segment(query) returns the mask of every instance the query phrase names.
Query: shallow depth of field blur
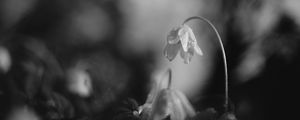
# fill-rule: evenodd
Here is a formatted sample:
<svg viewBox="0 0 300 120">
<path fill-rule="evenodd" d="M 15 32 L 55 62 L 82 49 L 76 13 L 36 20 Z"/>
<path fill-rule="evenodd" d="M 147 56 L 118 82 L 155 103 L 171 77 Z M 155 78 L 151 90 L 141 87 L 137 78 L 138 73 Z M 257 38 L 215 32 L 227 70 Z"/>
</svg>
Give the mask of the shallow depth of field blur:
<svg viewBox="0 0 300 120">
<path fill-rule="evenodd" d="M 275 120 L 292 118 L 296 109 L 294 100 L 298 95 L 295 85 L 296 81 L 300 79 L 299 73 L 300 69 L 300 1 L 296 0 L 162 0 L 0 0 L 0 119 L 9 120 L 71 119 L 76 118 L 81 120 L 90 119 L 97 120 L 112 119 L 114 109 L 118 103 L 128 97 L 133 98 L 140 104 L 144 103 L 154 82 L 161 79 L 167 68 L 171 68 L 173 72 L 173 80 L 172 87 L 181 91 L 186 95 L 197 111 L 213 106 L 222 107 L 222 97 L 224 93 L 224 71 L 221 50 L 215 34 L 209 26 L 200 21 L 193 21 L 189 22 L 196 36 L 198 44 L 204 54 L 203 56 L 195 55 L 190 64 L 184 64 L 179 55 L 171 63 L 164 57 L 163 50 L 166 44 L 166 37 L 171 29 L 178 26 L 187 18 L 193 16 L 203 16 L 210 20 L 216 27 L 221 34 L 227 55 L 229 74 L 229 97 L 238 120 Z M 59 104 L 54 102 L 59 100 Z M 50 108 L 54 106 L 59 108 Z"/>
</svg>

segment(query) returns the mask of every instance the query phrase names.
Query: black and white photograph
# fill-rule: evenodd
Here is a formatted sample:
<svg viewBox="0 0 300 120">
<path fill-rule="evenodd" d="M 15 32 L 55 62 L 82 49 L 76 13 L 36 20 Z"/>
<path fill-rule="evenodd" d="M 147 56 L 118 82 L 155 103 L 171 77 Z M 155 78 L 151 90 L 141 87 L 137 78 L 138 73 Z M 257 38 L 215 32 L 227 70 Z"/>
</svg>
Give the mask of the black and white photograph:
<svg viewBox="0 0 300 120">
<path fill-rule="evenodd" d="M 300 0 L 0 0 L 0 120 L 287 120 L 299 118 L 297 99 L 299 95 L 300 65 Z"/>
</svg>

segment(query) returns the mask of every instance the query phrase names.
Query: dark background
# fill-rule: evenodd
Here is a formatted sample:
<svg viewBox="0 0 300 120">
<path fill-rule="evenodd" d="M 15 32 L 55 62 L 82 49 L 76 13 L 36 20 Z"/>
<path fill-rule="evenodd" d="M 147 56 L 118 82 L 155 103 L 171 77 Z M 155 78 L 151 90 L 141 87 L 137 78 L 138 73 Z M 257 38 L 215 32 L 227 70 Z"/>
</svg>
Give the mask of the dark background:
<svg viewBox="0 0 300 120">
<path fill-rule="evenodd" d="M 131 39 L 122 37 L 126 28 L 127 17 L 122 10 L 130 8 L 119 7 L 122 2 L 115 0 L 89 0 L 85 1 L 75 0 L 42 0 L 38 1 L 32 0 L 25 1 L 17 0 L 1 0 L 0 33 L 0 47 L 7 49 L 11 57 L 11 68 L 6 72 L 1 69 L 0 94 L 0 119 L 5 119 L 17 108 L 21 106 L 29 106 L 37 115 L 44 119 L 56 119 L 47 117 L 56 115 L 58 119 L 111 119 L 115 115 L 114 110 L 120 104 L 116 104 L 128 97 L 134 98 L 140 104 L 144 103 L 148 93 L 151 76 L 159 62 L 157 52 L 151 48 L 137 52 L 124 49 L 123 39 Z M 297 16 L 300 12 L 291 7 L 288 11 L 284 1 L 279 8 L 275 8 L 282 3 L 265 0 L 260 1 L 254 0 L 247 1 L 243 0 L 226 0 L 209 2 L 205 0 L 198 3 L 213 5 L 217 14 L 209 15 L 211 9 L 206 9 L 208 13 L 198 15 L 206 16 L 221 29 L 227 55 L 229 74 L 229 92 L 234 112 L 239 120 L 269 120 L 290 119 L 297 115 L 296 99 L 298 96 L 296 82 L 299 78 L 299 23 Z M 198 111 L 213 106 L 221 107 L 224 87 L 223 74 L 223 65 L 220 48 L 216 50 L 213 61 L 214 67 L 207 81 L 209 81 L 201 95 L 209 97 L 190 100 Z M 67 70 L 79 61 L 90 64 L 88 71 L 92 78 L 93 93 L 88 97 L 79 96 L 65 89 L 67 84 L 65 76 Z M 259 59 L 264 59 L 258 66 L 255 58 L 247 55 L 258 54 Z M 267 17 L 269 4 L 273 7 L 269 12 L 276 17 Z M 55 106 L 48 105 L 48 99 L 54 100 Z M 78 22 L 79 28 L 73 15 L 79 15 Z M 31 69 L 26 69 L 27 64 L 32 65 Z M 242 65 L 246 63 L 250 69 Z M 239 70 L 249 70 L 241 73 Z M 296 2 L 288 4 L 300 4 Z M 44 71 L 39 74 L 39 70 Z M 263 26 L 261 30 L 259 25 Z"/>
</svg>

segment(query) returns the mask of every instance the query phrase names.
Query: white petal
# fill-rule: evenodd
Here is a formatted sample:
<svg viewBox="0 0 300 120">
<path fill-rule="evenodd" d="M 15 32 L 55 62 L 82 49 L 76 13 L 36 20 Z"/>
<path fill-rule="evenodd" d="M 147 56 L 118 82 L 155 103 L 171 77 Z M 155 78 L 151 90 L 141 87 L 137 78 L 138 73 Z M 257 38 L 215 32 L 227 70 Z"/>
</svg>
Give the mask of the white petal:
<svg viewBox="0 0 300 120">
<path fill-rule="evenodd" d="M 150 119 L 152 118 L 153 119 L 157 119 L 157 120 L 167 117 L 172 111 L 172 105 L 170 100 L 173 99 L 170 97 L 172 97 L 170 93 L 170 90 L 164 89 L 160 91 L 159 91 L 158 95 L 154 102 L 151 112 Z"/>
<path fill-rule="evenodd" d="M 178 35 L 179 36 L 182 46 L 182 47 L 185 52 L 189 49 L 188 48 L 189 34 L 188 34 L 186 25 L 185 25 L 179 30 Z"/>
<path fill-rule="evenodd" d="M 201 55 L 202 57 L 203 53 L 199 46 L 197 45 L 195 45 L 194 48 L 195 52 L 200 55 Z"/>
<path fill-rule="evenodd" d="M 193 44 L 191 46 L 195 48 L 193 48 L 196 52 L 196 53 L 202 56 L 203 54 L 202 50 L 200 48 L 197 43 L 197 40 L 191 28 L 186 25 L 187 27 L 187 31 L 188 29 L 190 43 Z"/>
<path fill-rule="evenodd" d="M 193 107 L 185 95 L 181 92 L 177 90 L 176 89 L 175 93 L 180 100 L 184 109 L 186 114 L 187 114 L 187 116 L 191 117 L 195 116 L 196 113 Z"/>
<path fill-rule="evenodd" d="M 173 92 L 172 94 L 172 104 L 171 119 L 174 120 L 184 120 L 186 116 L 184 109 L 181 102 L 179 98 L 177 98 L 177 97 Z"/>
<path fill-rule="evenodd" d="M 194 54 L 194 50 L 190 48 L 189 48 L 187 52 L 185 52 L 182 50 L 181 49 L 180 54 L 182 58 L 183 60 L 184 58 L 184 62 L 185 64 L 189 64 Z"/>
<path fill-rule="evenodd" d="M 193 42 L 197 42 L 196 38 L 192 30 L 189 26 L 185 25 L 186 27 L 186 29 L 188 33 L 190 38 L 189 39 Z"/>
</svg>

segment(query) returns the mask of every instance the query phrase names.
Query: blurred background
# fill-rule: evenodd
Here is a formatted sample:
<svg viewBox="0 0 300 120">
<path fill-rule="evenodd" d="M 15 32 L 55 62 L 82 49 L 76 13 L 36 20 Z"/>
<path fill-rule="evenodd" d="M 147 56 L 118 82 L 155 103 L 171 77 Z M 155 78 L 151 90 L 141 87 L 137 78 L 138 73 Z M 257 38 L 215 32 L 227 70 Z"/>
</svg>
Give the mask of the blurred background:
<svg viewBox="0 0 300 120">
<path fill-rule="evenodd" d="M 198 21 L 191 21 L 189 24 L 195 33 L 198 44 L 204 53 L 203 57 L 196 54 L 190 64 L 184 64 L 179 55 L 171 63 L 164 57 L 163 52 L 169 31 L 178 26 L 187 18 L 193 16 L 203 16 L 210 20 L 216 27 L 221 34 L 227 55 L 229 74 L 229 95 L 231 99 L 232 108 L 239 120 L 268 120 L 293 118 L 297 110 L 295 97 L 299 97 L 296 89 L 296 81 L 300 79 L 298 75 L 300 70 L 299 59 L 300 41 L 300 0 L 294 0 L 84 0 L 0 0 L 0 119 L 11 120 L 48 120 L 68 119 L 85 120 L 112 119 L 114 110 L 119 102 L 129 97 L 135 99 L 140 104 L 144 103 L 154 81 L 160 80 L 167 68 L 171 68 L 173 72 L 173 80 L 172 87 L 183 92 L 198 111 L 209 107 L 222 106 L 218 101 L 223 99 L 224 91 L 224 71 L 221 50 L 215 34 L 208 25 Z"/>
</svg>

